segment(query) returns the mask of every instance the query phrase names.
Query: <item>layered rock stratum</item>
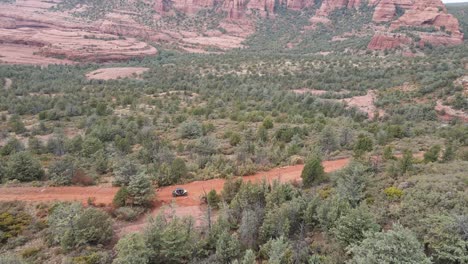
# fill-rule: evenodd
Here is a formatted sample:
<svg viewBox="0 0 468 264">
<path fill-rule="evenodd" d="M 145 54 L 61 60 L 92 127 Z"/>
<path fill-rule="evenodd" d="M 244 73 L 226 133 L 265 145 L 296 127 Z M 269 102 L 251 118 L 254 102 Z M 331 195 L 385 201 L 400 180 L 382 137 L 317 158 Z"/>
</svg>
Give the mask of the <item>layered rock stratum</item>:
<svg viewBox="0 0 468 264">
<path fill-rule="evenodd" d="M 338 10 L 346 9 L 357 10 L 365 6 L 372 12 L 372 19 L 366 27 L 372 36 L 368 48 L 374 50 L 383 50 L 413 46 L 420 47 L 427 45 L 458 45 L 463 43 L 463 36 L 456 18 L 448 13 L 443 3 L 439 0 L 323 0 L 322 2 L 313 0 L 112 0 L 83 0 L 79 1 L 63 0 L 12 0 L 0 2 L 0 63 L 29 63 L 36 64 L 115 61 L 156 55 L 158 50 L 151 43 L 162 43 L 189 52 L 222 52 L 229 49 L 244 47 L 243 41 L 255 32 L 257 20 L 272 20 L 281 15 L 278 10 L 290 9 L 302 12 L 310 17 L 311 26 L 304 27 L 304 31 L 314 30 L 316 24 L 325 25 L 332 28 L 330 17 Z M 355 33 L 348 31 L 347 36 Z"/>
</svg>

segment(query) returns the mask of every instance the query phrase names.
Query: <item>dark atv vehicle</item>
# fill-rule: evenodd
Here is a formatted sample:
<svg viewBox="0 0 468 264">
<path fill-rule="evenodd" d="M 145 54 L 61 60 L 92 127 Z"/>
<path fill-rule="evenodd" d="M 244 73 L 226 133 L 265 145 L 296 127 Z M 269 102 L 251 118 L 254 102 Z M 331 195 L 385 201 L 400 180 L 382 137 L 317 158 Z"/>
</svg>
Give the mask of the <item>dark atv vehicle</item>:
<svg viewBox="0 0 468 264">
<path fill-rule="evenodd" d="M 188 195 L 188 191 L 182 188 L 176 188 L 172 193 L 173 197 L 186 196 Z"/>
</svg>

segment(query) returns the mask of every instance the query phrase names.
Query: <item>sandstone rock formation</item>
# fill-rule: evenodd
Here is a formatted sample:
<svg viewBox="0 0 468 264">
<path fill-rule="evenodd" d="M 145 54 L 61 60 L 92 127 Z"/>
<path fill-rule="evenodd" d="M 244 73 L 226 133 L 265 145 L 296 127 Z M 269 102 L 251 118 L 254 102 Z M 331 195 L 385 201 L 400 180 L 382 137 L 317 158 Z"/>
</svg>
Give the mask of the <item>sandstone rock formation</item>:
<svg viewBox="0 0 468 264">
<path fill-rule="evenodd" d="M 70 63 L 74 60 L 79 61 L 112 61 L 156 55 L 158 50 L 146 43 L 130 37 L 124 37 L 103 33 L 96 25 L 86 24 L 71 20 L 69 14 L 54 12 L 49 10 L 53 5 L 52 1 L 28 0 L 22 1 L 18 0 L 15 4 L 0 4 L 0 62 L 13 63 L 39 64 L 56 63 Z M 22 56 L 18 56 L 15 50 L 22 50 Z"/>
<path fill-rule="evenodd" d="M 373 21 L 377 23 L 382 22 L 390 22 L 389 32 L 408 29 L 414 34 L 418 35 L 420 39 L 416 44 L 423 47 L 426 42 L 435 45 L 458 45 L 463 43 L 463 35 L 460 30 L 458 21 L 455 17 L 448 13 L 442 1 L 438 0 L 381 0 L 376 6 L 373 17 Z M 381 41 L 382 39 L 380 35 L 375 35 L 368 47 L 371 49 L 387 49 L 388 42 Z M 394 40 L 393 45 L 399 46 L 404 44 L 408 44 L 407 39 L 402 39 L 393 35 L 397 41 L 402 40 L 398 45 Z M 433 32 L 425 32 L 427 31 L 435 31 Z"/>
<path fill-rule="evenodd" d="M 382 50 L 395 48 L 410 44 L 416 41 L 416 44 L 422 47 L 425 43 L 429 43 L 433 45 L 458 45 L 463 43 L 463 35 L 460 30 L 458 20 L 452 15 L 447 13 L 445 6 L 441 0 L 341 0 L 324 0 L 321 7 L 310 21 L 313 23 L 328 23 L 326 17 L 335 10 L 343 8 L 357 8 L 362 4 L 367 4 L 376 8 L 373 14 L 373 22 L 378 23 L 390 23 L 389 27 L 382 31 L 377 31 L 369 44 L 368 48 L 375 50 Z M 394 31 L 405 30 L 405 29 L 418 36 L 420 40 L 414 40 L 402 34 Z M 434 30 L 431 28 L 435 28 L 435 32 L 426 32 Z"/>
<path fill-rule="evenodd" d="M 369 49 L 376 50 L 380 50 L 393 49 L 401 46 L 402 45 L 411 43 L 411 39 L 410 38 L 400 34 L 393 34 L 377 33 L 371 40 L 368 46 Z"/>
<path fill-rule="evenodd" d="M 81 12 L 93 6 L 80 5 L 64 10 L 51 10 L 64 0 L 17 0 L 14 4 L 0 2 L 0 61 L 14 62 L 13 47 L 26 51 L 18 63 L 27 62 L 29 57 L 32 63 L 37 63 L 40 57 L 49 56 L 44 61 L 55 63 L 62 61 L 68 63 L 72 60 L 85 61 L 97 61 L 120 60 L 136 57 L 150 56 L 157 53 L 156 49 L 147 43 L 164 43 L 189 52 L 205 52 L 209 50 L 221 51 L 233 48 L 243 47 L 243 41 L 255 31 L 255 22 L 258 17 L 268 17 L 273 19 L 278 8 L 301 10 L 308 8 L 316 9 L 316 13 L 310 18 L 311 26 L 307 26 L 303 30 L 314 30 L 314 25 L 325 24 L 331 28 L 329 16 L 335 10 L 343 8 L 356 9 L 365 4 L 375 8 L 370 24 L 366 26 L 366 31 L 358 34 L 375 34 L 368 46 L 369 49 L 382 50 L 415 45 L 422 47 L 428 43 L 435 45 L 458 45 L 464 41 L 457 19 L 448 13 L 441 0 L 323 0 L 320 6 L 315 6 L 316 0 L 139 0 L 152 10 L 141 19 L 138 10 L 119 6 L 93 19 L 80 18 L 73 12 Z M 216 20 L 216 24 L 189 21 L 202 11 L 209 13 L 206 20 Z M 120 3 L 115 0 L 101 0 L 113 2 Z M 190 22 L 178 21 L 184 18 Z"/>
<path fill-rule="evenodd" d="M 319 16 L 327 16 L 333 11 L 342 8 L 358 8 L 361 4 L 361 0 L 324 0 L 320 8 L 317 12 L 318 17 Z"/>
</svg>

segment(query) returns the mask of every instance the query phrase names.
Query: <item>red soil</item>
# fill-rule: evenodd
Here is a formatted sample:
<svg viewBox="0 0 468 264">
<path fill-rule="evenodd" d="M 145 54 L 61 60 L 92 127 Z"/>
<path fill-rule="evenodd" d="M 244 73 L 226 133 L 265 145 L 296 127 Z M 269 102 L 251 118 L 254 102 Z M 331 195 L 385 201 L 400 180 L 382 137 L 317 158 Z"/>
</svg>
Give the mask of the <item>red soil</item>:
<svg viewBox="0 0 468 264">
<path fill-rule="evenodd" d="M 213 189 L 220 193 L 226 180 L 222 179 L 213 179 L 205 181 L 197 181 L 186 184 L 163 187 L 157 190 L 156 195 L 155 208 L 150 215 L 156 215 L 162 211 L 167 212 L 173 211 L 178 217 L 191 215 L 195 218 L 198 224 L 202 224 L 204 213 L 204 207 L 199 200 L 205 193 Z M 83 203 L 87 202 L 88 198 L 93 198 L 96 204 L 103 204 L 110 205 L 114 196 L 118 189 L 117 187 L 103 187 L 94 186 L 90 187 L 6 187 L 0 188 L 0 201 L 52 202 L 55 201 L 78 201 Z M 273 169 L 269 171 L 256 173 L 255 175 L 243 177 L 243 181 L 259 182 L 263 180 L 271 181 L 277 179 L 282 182 L 288 182 L 297 180 L 301 180 L 300 176 L 303 169 L 304 165 L 297 165 Z M 324 161 L 323 164 L 326 172 L 330 172 L 338 170 L 346 166 L 349 162 L 349 158 L 330 161 Z M 136 222 L 120 228 L 121 234 L 139 230 L 145 225 L 146 218 Z M 177 187 L 181 187 L 189 191 L 189 195 L 186 197 L 172 198 L 172 191 Z"/>
<path fill-rule="evenodd" d="M 383 110 L 379 109 L 378 110 L 375 105 L 374 103 L 377 97 L 375 91 L 370 90 L 366 95 L 362 96 L 356 96 L 351 98 L 343 99 L 342 101 L 346 102 L 348 105 L 356 107 L 360 110 L 368 114 L 368 118 L 372 121 L 375 117 L 375 113 L 377 109 L 380 115 L 378 116 L 383 116 L 385 114 Z"/>
<path fill-rule="evenodd" d="M 468 114 L 461 110 L 457 110 L 452 108 L 452 107 L 445 105 L 443 105 L 441 101 L 437 101 L 435 108 L 436 111 L 444 114 L 439 114 L 439 118 L 444 121 L 450 121 L 456 118 L 460 119 L 464 122 L 468 122 Z"/>
<path fill-rule="evenodd" d="M 87 74 L 86 75 L 87 79 L 102 80 L 107 80 L 131 77 L 139 78 L 137 77 L 150 69 L 149 68 L 139 67 L 119 67 L 117 68 L 102 68 L 91 72 Z"/>
<path fill-rule="evenodd" d="M 34 202 L 67 201 L 78 201 L 86 203 L 89 197 L 95 198 L 95 203 L 111 204 L 113 198 L 118 189 L 117 187 L 100 187 L 96 186 L 86 187 L 79 187 L 74 186 L 70 187 L 6 187 L 0 188 L 0 201 L 13 201 L 17 200 L 21 201 Z M 157 190 L 157 195 L 158 205 L 169 204 L 174 200 L 178 206 L 191 206 L 200 204 L 200 198 L 204 193 L 214 189 L 218 192 L 222 190 L 225 180 L 223 179 L 213 179 L 205 181 L 197 181 L 186 184 L 163 187 Z M 264 179 L 270 181 L 277 179 L 283 182 L 287 182 L 295 180 L 300 180 L 300 175 L 304 165 L 295 165 L 286 167 L 278 168 L 265 172 L 261 172 L 251 176 L 241 178 L 245 181 L 258 182 Z M 327 161 L 323 162 L 326 172 L 335 171 L 344 167 L 349 163 L 349 158 L 332 161 Z M 189 196 L 173 199 L 172 194 L 172 190 L 177 187 L 180 187 L 189 190 Z"/>
</svg>

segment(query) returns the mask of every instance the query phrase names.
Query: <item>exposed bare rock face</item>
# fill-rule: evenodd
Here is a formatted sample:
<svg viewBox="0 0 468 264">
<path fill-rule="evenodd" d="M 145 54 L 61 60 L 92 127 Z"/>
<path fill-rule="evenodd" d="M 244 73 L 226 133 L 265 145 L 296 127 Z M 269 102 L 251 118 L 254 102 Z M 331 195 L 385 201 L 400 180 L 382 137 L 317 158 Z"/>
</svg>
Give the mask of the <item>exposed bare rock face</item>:
<svg viewBox="0 0 468 264">
<path fill-rule="evenodd" d="M 189 52 L 222 52 L 229 49 L 243 47 L 243 41 L 254 32 L 256 19 L 263 17 L 274 19 L 277 8 L 284 8 L 294 10 L 315 9 L 315 15 L 308 10 L 311 24 L 303 30 L 314 30 L 316 24 L 325 24 L 331 28 L 331 14 L 336 10 L 344 8 L 358 9 L 365 4 L 375 8 L 372 19 L 366 27 L 366 32 L 360 34 L 374 35 L 368 46 L 369 49 L 382 50 L 415 45 L 422 47 L 429 43 L 433 45 L 457 45 L 463 43 L 463 35 L 460 31 L 458 20 L 448 13 L 441 0 L 323 0 L 320 6 L 316 6 L 316 0 L 137 0 L 120 1 L 113 0 L 89 1 L 97 7 L 71 2 L 67 0 L 16 0 L 15 3 L 0 2 L 0 63 L 29 63 L 36 64 L 123 60 L 156 55 L 157 51 L 150 43 L 160 43 Z M 64 1 L 68 1 L 65 6 L 73 3 L 72 7 L 60 8 Z M 142 4 L 145 12 L 139 12 Z M 99 13 L 99 9 L 106 9 L 104 13 Z M 412 38 L 404 32 L 412 32 Z M 348 32 L 351 36 L 356 32 Z"/>
<path fill-rule="evenodd" d="M 442 45 L 458 45 L 463 43 L 463 35 L 460 30 L 458 20 L 452 15 L 447 13 L 445 6 L 441 0 L 324 0 L 315 17 L 310 20 L 313 23 L 327 23 L 326 17 L 330 15 L 333 11 L 343 8 L 358 8 L 361 4 L 366 4 L 375 8 L 373 15 L 373 22 L 377 24 L 386 23 L 390 23 L 390 26 L 381 30 L 377 30 L 368 47 L 369 49 L 378 50 L 382 50 L 405 46 L 413 43 L 422 47 L 427 43 L 431 44 L 435 46 Z M 404 30 L 409 31 L 419 37 L 413 40 L 399 32 Z"/>
<path fill-rule="evenodd" d="M 32 0 L 19 0 L 12 4 L 0 3 L 0 63 L 21 64 L 51 64 L 82 62 L 99 62 L 125 60 L 133 58 L 140 58 L 157 54 L 157 50 L 151 45 L 131 37 L 120 37 L 116 35 L 103 33 L 96 25 L 84 23 L 71 19 L 69 14 L 50 11 L 54 3 L 50 1 Z"/>
<path fill-rule="evenodd" d="M 332 12 L 335 10 L 342 8 L 358 8 L 361 4 L 361 0 L 324 0 L 320 8 L 317 13 L 318 16 L 327 16 Z"/>
<path fill-rule="evenodd" d="M 403 35 L 399 34 L 393 34 L 377 33 L 371 40 L 371 41 L 368 46 L 369 49 L 376 50 L 382 50 L 393 49 L 401 46 L 407 44 L 411 43 L 411 39 Z"/>
<path fill-rule="evenodd" d="M 437 46 L 442 45 L 458 45 L 463 43 L 463 35 L 460 30 L 458 20 L 452 15 L 448 13 L 442 1 L 438 0 L 382 0 L 377 3 L 373 17 L 373 21 L 377 23 L 384 22 L 391 22 L 388 31 L 392 32 L 411 29 L 412 33 L 418 35 L 419 39 L 414 39 L 414 43 L 422 47 L 427 43 Z M 385 49 L 389 42 L 382 41 L 381 34 L 376 34 L 369 45 L 369 49 Z M 404 41 L 400 42 L 397 46 L 408 44 L 407 40 L 399 38 L 394 34 L 393 36 Z"/>
</svg>

